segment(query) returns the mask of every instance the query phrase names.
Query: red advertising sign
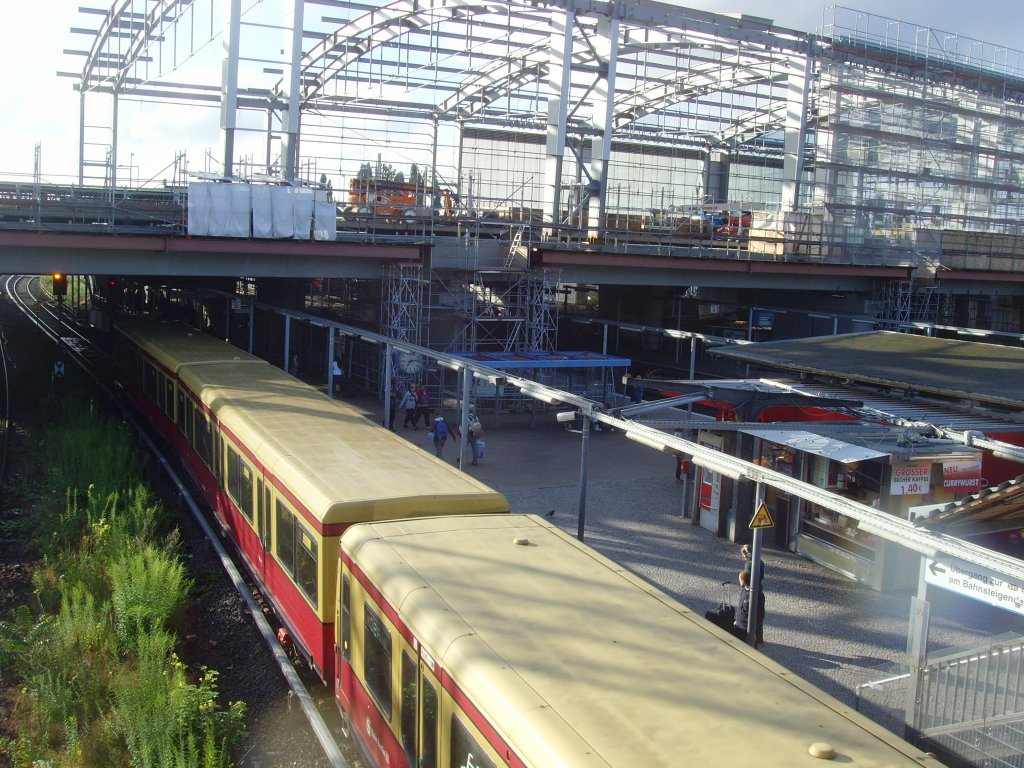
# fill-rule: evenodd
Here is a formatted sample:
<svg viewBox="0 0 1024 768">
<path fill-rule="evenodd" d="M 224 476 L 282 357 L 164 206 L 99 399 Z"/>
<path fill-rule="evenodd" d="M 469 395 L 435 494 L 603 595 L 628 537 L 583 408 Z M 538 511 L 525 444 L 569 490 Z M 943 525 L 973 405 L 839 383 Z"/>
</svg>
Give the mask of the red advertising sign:
<svg viewBox="0 0 1024 768">
<path fill-rule="evenodd" d="M 974 493 L 982 488 L 982 467 L 980 459 L 976 460 L 964 460 L 943 462 L 943 488 L 948 491 Z"/>
</svg>

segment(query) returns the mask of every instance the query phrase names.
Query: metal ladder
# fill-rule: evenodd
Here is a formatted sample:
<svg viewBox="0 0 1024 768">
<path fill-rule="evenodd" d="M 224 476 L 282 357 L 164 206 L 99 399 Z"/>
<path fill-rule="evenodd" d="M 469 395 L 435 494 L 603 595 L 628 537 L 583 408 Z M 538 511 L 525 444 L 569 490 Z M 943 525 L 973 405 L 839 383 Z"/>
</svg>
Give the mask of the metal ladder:
<svg viewBox="0 0 1024 768">
<path fill-rule="evenodd" d="M 505 263 L 505 269 L 511 269 L 514 265 L 517 257 L 528 262 L 528 255 L 523 245 L 523 236 L 526 228 L 525 225 L 518 225 L 513 228 L 510 246 Z"/>
</svg>

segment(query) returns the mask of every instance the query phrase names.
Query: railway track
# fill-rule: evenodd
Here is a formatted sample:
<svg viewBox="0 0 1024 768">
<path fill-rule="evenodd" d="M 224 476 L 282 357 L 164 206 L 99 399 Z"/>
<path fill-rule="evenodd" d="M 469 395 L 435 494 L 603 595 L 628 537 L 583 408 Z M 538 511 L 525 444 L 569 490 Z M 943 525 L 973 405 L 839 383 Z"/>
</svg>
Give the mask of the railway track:
<svg viewBox="0 0 1024 768">
<path fill-rule="evenodd" d="M 278 642 L 271 612 L 253 592 L 211 521 L 216 518 L 201 506 L 190 489 L 189 479 L 177 469 L 177 461 L 125 405 L 111 359 L 94 338 L 42 289 L 37 277 L 9 276 L 2 278 L 3 292 L 25 320 L 54 345 L 54 381 L 70 373 L 67 366 L 76 366 L 135 428 L 169 484 L 168 506 L 180 505 L 191 513 L 190 520 L 181 520 L 184 538 L 194 537 L 194 543 L 185 545 L 194 561 L 201 555 L 216 562 L 210 567 L 220 569 L 222 588 L 213 591 L 216 608 L 200 607 L 195 612 L 205 625 L 218 610 L 227 613 L 221 635 L 209 637 L 204 630 L 188 636 L 185 644 L 202 659 L 201 665 L 219 670 L 222 698 L 245 700 L 250 707 L 249 736 L 238 766 L 282 765 L 357 768 L 356 749 L 346 741 L 331 693 L 310 674 L 308 687 L 295 664 Z M 7 372 L 6 339 L 0 337 L 0 374 L 3 378 L 5 439 L 11 406 Z M 262 652 L 256 653 L 246 646 L 262 644 Z M 263 665 L 266 669 L 244 669 L 245 665 Z M 237 625 L 247 625 L 244 634 Z M 228 687 L 233 695 L 225 696 Z"/>
</svg>

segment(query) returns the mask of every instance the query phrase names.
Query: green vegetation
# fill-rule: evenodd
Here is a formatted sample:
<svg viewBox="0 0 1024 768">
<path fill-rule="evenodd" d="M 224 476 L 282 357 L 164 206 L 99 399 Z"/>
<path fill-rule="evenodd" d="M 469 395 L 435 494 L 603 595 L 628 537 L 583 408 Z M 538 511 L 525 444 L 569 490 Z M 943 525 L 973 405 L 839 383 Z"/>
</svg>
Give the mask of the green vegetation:
<svg viewBox="0 0 1024 768">
<path fill-rule="evenodd" d="M 191 674 L 174 653 L 175 637 L 191 586 L 177 554 L 178 536 L 140 479 L 142 474 L 131 433 L 120 423 L 101 414 L 90 404 L 65 402 L 49 405 L 61 418 L 51 419 L 38 440 L 45 472 L 31 494 L 20 494 L 23 504 L 4 524 L 4 535 L 14 535 L 38 548 L 42 556 L 33 573 L 35 605 L 19 607 L 0 623 L 0 672 L 17 690 L 12 712 L 18 736 L 0 742 L 0 750 L 17 766 L 79 767 L 121 765 L 213 768 L 230 765 L 230 755 L 243 734 L 244 703 L 236 702 L 224 709 L 217 707 L 217 672 L 205 669 Z"/>
</svg>

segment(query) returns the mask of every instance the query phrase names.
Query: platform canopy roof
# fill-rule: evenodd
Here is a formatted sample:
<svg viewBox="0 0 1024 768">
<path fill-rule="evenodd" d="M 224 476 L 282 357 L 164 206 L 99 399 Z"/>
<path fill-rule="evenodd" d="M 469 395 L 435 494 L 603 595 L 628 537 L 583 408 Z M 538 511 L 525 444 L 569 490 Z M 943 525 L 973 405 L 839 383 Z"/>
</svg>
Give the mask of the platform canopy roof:
<svg viewBox="0 0 1024 768">
<path fill-rule="evenodd" d="M 1019 409 L 1024 408 L 1024 390 L 1020 385 L 1024 372 L 1024 348 L 884 331 L 867 332 L 769 342 L 733 347 L 711 348 L 711 353 L 743 362 L 771 368 L 792 370 L 856 382 L 865 383 Z"/>
<path fill-rule="evenodd" d="M 454 356 L 498 369 L 580 368 L 606 368 L 629 367 L 632 359 L 611 356 L 585 351 L 524 351 L 522 352 L 480 352 L 468 354 L 458 354 Z"/>
<path fill-rule="evenodd" d="M 809 453 L 845 464 L 853 464 L 862 461 L 890 456 L 889 451 L 877 450 L 833 437 L 800 430 L 752 429 L 743 429 L 744 433 L 778 445 L 784 445 L 796 451 Z"/>
</svg>

